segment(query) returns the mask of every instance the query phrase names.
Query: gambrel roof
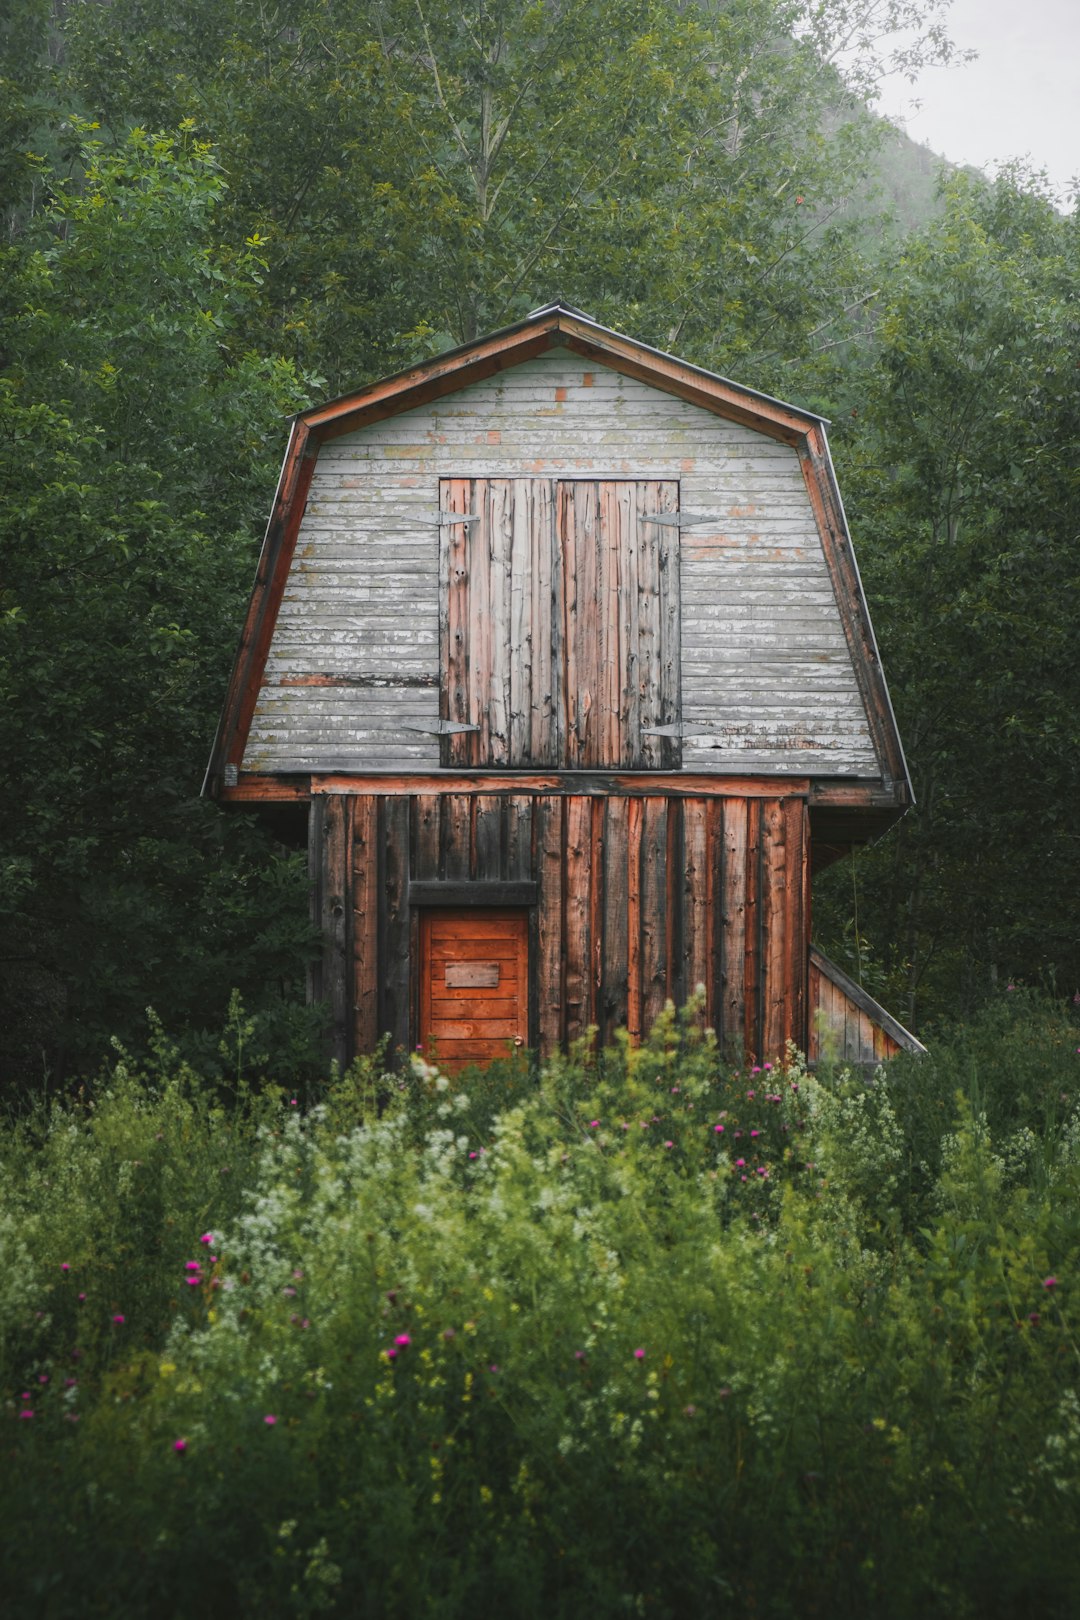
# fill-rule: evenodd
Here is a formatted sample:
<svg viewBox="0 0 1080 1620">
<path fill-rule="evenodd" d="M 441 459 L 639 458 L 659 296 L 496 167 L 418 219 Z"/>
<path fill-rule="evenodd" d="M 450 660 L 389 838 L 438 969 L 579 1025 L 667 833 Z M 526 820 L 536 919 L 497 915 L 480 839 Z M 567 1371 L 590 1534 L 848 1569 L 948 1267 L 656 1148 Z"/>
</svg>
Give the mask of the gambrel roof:
<svg viewBox="0 0 1080 1620">
<path fill-rule="evenodd" d="M 813 770 L 796 763 L 788 771 L 812 779 L 811 802 L 817 805 L 817 829 L 840 842 L 881 830 L 912 802 L 910 783 L 831 462 L 823 417 L 757 392 L 612 331 L 562 303 L 540 308 L 513 326 L 302 413 L 295 418 L 206 780 L 206 791 L 226 799 L 305 796 L 304 770 L 349 768 L 338 764 L 294 766 L 280 760 L 252 769 L 249 737 L 320 451 L 332 442 L 433 404 L 559 351 L 695 408 L 794 451 L 817 533 L 834 596 L 833 622 L 839 623 L 863 715 L 863 754 L 843 767 L 846 780 L 835 778 L 825 754 Z M 742 771 L 762 768 L 748 760 Z M 636 475 L 622 463 L 624 478 Z"/>
</svg>

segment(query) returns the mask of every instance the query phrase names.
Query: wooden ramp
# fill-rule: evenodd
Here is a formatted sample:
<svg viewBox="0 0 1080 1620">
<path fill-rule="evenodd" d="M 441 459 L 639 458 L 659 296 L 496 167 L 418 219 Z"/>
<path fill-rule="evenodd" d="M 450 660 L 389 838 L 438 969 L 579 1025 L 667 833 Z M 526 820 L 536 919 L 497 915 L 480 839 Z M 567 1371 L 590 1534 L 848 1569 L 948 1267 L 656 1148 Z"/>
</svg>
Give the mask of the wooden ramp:
<svg viewBox="0 0 1080 1620">
<path fill-rule="evenodd" d="M 811 946 L 809 960 L 809 1006 L 811 1010 L 808 1061 L 812 1065 L 824 1061 L 873 1066 L 903 1051 L 925 1055 L 926 1048 L 862 988 L 815 947 Z"/>
</svg>

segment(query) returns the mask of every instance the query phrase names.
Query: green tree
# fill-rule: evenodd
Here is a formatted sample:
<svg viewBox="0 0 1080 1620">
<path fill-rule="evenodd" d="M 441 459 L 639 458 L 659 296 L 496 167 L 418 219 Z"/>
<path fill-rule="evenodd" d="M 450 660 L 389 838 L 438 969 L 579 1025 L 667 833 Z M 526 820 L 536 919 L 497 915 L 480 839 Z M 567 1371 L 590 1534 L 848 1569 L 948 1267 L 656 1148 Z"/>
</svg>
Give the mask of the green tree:
<svg viewBox="0 0 1080 1620">
<path fill-rule="evenodd" d="M 258 334 L 325 374 L 334 390 L 502 324 L 557 293 L 639 336 L 770 385 L 823 321 L 837 339 L 849 308 L 870 290 L 845 202 L 861 184 L 879 134 L 848 87 L 868 92 L 885 65 L 882 42 L 899 25 L 916 24 L 916 44 L 890 65 L 901 71 L 922 54 L 948 55 L 938 0 L 872 0 L 857 7 L 796 0 L 587 0 L 567 8 L 528 0 L 379 0 L 370 6 L 299 0 L 269 10 L 238 0 L 179 0 L 165 11 L 146 0 L 118 0 L 109 7 L 79 7 L 72 24 L 72 84 L 114 134 L 131 121 L 168 128 L 189 117 L 217 146 L 230 181 L 229 218 L 266 234 L 269 276 Z"/>
<path fill-rule="evenodd" d="M 53 201 L 3 259 L 6 374 L 0 382 L 0 476 L 6 496 L 0 520 L 0 765 L 5 785 L 3 976 L 9 1063 L 19 1067 L 93 1062 L 114 1030 L 131 1030 L 149 999 L 172 1019 L 216 1017 L 232 982 L 257 991 L 295 971 L 302 905 L 279 916 L 281 862 L 255 826 L 229 822 L 196 798 L 212 715 L 235 641 L 237 609 L 252 569 L 259 511 L 265 510 L 281 439 L 280 414 L 304 399 L 292 367 L 242 352 L 234 332 L 261 274 L 254 242 L 228 253 L 212 245 L 212 221 L 224 185 L 209 150 L 191 139 L 152 139 L 136 131 L 119 151 L 87 141 L 76 185 L 43 174 Z"/>
<path fill-rule="evenodd" d="M 959 176 L 947 188 L 945 217 L 909 242 L 882 303 L 877 357 L 858 420 L 841 445 L 842 473 L 901 728 L 911 761 L 919 807 L 862 865 L 862 924 L 908 998 L 909 1017 L 973 1005 L 997 980 L 1053 978 L 1071 992 L 1080 982 L 1080 957 L 1071 898 L 1080 892 L 1080 819 L 1074 776 L 1080 737 L 1080 559 L 1078 308 L 1080 263 L 1077 219 L 1059 215 L 1029 178 L 1013 173 L 989 188 Z M 837 873 L 827 919 L 835 934 L 851 877 Z"/>
</svg>

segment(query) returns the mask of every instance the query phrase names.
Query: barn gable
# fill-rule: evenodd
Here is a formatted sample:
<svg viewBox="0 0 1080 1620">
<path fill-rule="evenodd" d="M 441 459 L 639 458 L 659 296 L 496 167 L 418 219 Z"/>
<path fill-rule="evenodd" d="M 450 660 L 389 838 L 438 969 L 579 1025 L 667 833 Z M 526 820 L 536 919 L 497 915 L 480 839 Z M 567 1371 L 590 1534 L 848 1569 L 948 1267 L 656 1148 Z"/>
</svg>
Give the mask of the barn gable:
<svg viewBox="0 0 1080 1620">
<path fill-rule="evenodd" d="M 758 772 L 873 784 L 877 821 L 910 803 L 906 772 L 819 419 L 639 346 L 557 306 L 498 336 L 297 418 L 208 783 L 213 791 L 239 784 L 242 777 L 439 768 L 448 765 L 572 765 L 602 762 L 590 740 L 576 750 L 566 707 L 587 693 L 593 738 L 604 728 L 598 698 L 573 670 L 575 602 L 551 571 L 568 542 L 567 513 L 633 508 L 632 566 L 655 569 L 657 625 L 644 627 L 655 656 L 666 621 L 677 644 L 666 647 L 667 691 L 655 712 L 636 714 L 637 744 L 603 761 L 739 775 Z M 526 585 L 547 594 L 562 646 L 537 652 L 536 683 L 575 685 L 555 719 L 570 736 L 532 754 L 487 747 L 488 712 L 520 709 L 523 648 L 513 642 L 513 607 Z M 593 672 L 616 670 L 624 700 L 643 641 L 626 627 L 650 592 L 623 578 L 623 599 L 595 609 L 612 620 Z M 476 677 L 463 697 L 448 690 L 448 615 L 466 613 L 455 635 L 484 626 L 494 593 L 507 600 L 492 626 L 497 645 L 464 649 Z M 449 588 L 452 544 L 469 560 L 470 602 Z M 481 725 L 485 744 L 473 733 L 447 734 L 451 726 Z M 668 503 L 668 512 L 645 513 L 650 498 Z M 474 564 L 482 546 L 488 558 L 484 579 Z M 455 501 L 467 522 L 451 526 Z"/>
</svg>

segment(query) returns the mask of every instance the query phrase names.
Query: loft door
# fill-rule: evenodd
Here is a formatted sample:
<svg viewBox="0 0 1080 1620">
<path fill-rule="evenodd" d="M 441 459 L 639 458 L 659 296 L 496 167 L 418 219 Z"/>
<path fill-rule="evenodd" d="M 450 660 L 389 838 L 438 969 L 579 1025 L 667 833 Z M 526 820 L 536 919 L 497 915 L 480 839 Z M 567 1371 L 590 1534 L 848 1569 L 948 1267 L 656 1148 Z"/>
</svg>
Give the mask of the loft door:
<svg viewBox="0 0 1080 1620">
<path fill-rule="evenodd" d="M 420 913 L 420 1017 L 419 1040 L 426 1053 L 433 1045 L 438 1062 L 451 1071 L 471 1062 L 484 1065 L 528 1043 L 528 912 L 523 908 L 438 908 Z"/>
<path fill-rule="evenodd" d="M 443 764 L 450 765 L 628 769 L 678 768 L 681 754 L 675 733 L 680 717 L 679 487 L 674 480 L 565 480 L 523 479 L 445 479 L 441 485 L 441 716 L 446 734 Z"/>
</svg>

